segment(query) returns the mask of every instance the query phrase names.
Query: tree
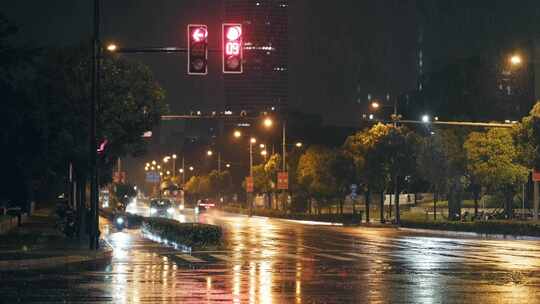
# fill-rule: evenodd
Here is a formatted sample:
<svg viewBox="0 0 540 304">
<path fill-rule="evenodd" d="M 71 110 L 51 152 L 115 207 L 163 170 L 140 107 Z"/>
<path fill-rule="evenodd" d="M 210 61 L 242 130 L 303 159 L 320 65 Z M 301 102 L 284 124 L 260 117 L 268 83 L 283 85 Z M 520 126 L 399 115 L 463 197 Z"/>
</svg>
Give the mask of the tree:
<svg viewBox="0 0 540 304">
<path fill-rule="evenodd" d="M 335 192 L 335 180 L 330 171 L 330 169 L 332 154 L 330 149 L 320 146 L 311 146 L 304 155 L 301 156 L 298 167 L 298 182 L 303 185 L 311 196 L 316 199 L 319 213 L 323 205 L 329 203 L 329 200 Z M 309 210 L 311 211 L 311 199 Z"/>
<path fill-rule="evenodd" d="M 355 134 L 348 137 L 343 147 L 345 153 L 351 156 L 354 162 L 357 176 L 361 185 L 365 192 L 366 200 L 366 216 L 369 217 L 369 203 L 370 199 L 369 194 L 372 191 L 380 191 L 381 195 L 380 200 L 381 222 L 384 222 L 384 192 L 390 179 L 390 173 L 385 165 L 384 155 L 378 152 L 377 146 L 381 139 L 388 135 L 391 126 L 379 123 L 368 129 L 365 129 Z"/>
<path fill-rule="evenodd" d="M 449 178 L 450 176 L 448 158 L 441 142 L 441 133 L 438 132 L 432 135 L 422 138 L 418 146 L 417 157 L 417 172 L 421 175 L 422 179 L 429 182 L 431 190 L 434 192 L 434 219 L 436 219 L 436 208 L 439 195 L 447 192 Z"/>
<path fill-rule="evenodd" d="M 478 177 L 479 182 L 490 190 L 499 192 L 505 197 L 504 207 L 505 213 L 508 218 L 513 217 L 513 199 L 521 184 L 525 182 L 528 174 L 527 168 L 518 163 L 519 152 L 514 141 L 513 130 L 505 129 L 497 129 L 493 128 L 486 132 L 472 132 L 463 146 L 467 152 L 468 168 L 474 175 Z"/>
</svg>

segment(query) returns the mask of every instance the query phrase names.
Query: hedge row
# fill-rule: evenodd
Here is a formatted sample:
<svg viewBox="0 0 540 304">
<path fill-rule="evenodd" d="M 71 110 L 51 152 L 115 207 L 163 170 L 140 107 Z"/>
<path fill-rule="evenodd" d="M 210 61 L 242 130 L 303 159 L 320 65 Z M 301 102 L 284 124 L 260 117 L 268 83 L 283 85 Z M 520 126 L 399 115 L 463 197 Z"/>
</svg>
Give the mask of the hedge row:
<svg viewBox="0 0 540 304">
<path fill-rule="evenodd" d="M 448 221 L 428 221 L 403 219 L 401 222 L 401 227 L 429 229 L 468 232 L 472 232 L 482 234 L 495 234 L 517 236 L 540 236 L 540 222 L 529 222 L 502 220 L 478 221 L 470 222 Z"/>
<path fill-rule="evenodd" d="M 161 218 L 152 218 L 144 218 L 142 227 L 143 231 L 156 235 L 171 242 L 175 242 L 195 249 L 211 246 L 221 245 L 222 231 L 221 227 L 207 224 L 193 223 L 181 223 L 173 219 Z"/>
<path fill-rule="evenodd" d="M 296 213 L 287 213 L 282 211 L 271 209 L 252 209 L 252 215 L 269 217 L 286 219 L 311 221 L 326 222 L 349 224 L 353 225 L 356 224 L 360 224 L 362 216 L 360 212 L 356 214 L 324 214 L 316 215 L 318 214 Z M 245 209 L 236 207 L 223 207 L 222 209 L 223 211 L 232 213 L 249 214 L 249 209 Z"/>
</svg>

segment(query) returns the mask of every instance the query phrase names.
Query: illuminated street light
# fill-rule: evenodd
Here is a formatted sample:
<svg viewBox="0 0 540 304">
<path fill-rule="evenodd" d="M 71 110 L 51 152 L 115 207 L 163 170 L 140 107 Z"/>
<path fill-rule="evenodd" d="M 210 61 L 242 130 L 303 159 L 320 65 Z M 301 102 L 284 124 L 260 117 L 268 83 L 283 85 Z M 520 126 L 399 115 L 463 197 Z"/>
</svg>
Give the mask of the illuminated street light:
<svg viewBox="0 0 540 304">
<path fill-rule="evenodd" d="M 147 167 L 151 166 L 149 165 L 151 164 L 147 162 L 145 165 Z"/>
<path fill-rule="evenodd" d="M 241 131 L 237 130 L 235 130 L 234 133 L 234 137 L 236 138 L 240 138 L 242 135 Z"/>
<path fill-rule="evenodd" d="M 190 171 L 193 171 L 194 169 L 193 165 L 192 167 L 191 165 L 189 168 Z"/>
<path fill-rule="evenodd" d="M 212 150 L 208 150 L 207 153 L 208 156 L 212 156 L 213 155 L 213 151 Z"/>
<path fill-rule="evenodd" d="M 512 55 L 509 60 L 511 64 L 515 66 L 517 65 L 521 65 L 523 60 L 521 56 L 517 54 L 513 55 Z"/>
<path fill-rule="evenodd" d="M 297 142 L 295 145 L 297 148 L 301 148 L 303 145 L 301 142 Z"/>
<path fill-rule="evenodd" d="M 161 168 L 161 166 L 159 165 L 157 165 L 157 169 L 160 170 Z"/>
<path fill-rule="evenodd" d="M 272 119 L 268 118 L 265 118 L 263 122 L 264 126 L 268 128 L 272 127 L 273 123 Z"/>
<path fill-rule="evenodd" d="M 370 114 L 369 117 L 370 120 L 373 120 L 374 119 L 374 115 L 372 114 Z"/>
<path fill-rule="evenodd" d="M 421 119 L 423 123 L 429 123 L 430 121 L 430 116 L 426 114 L 424 114 Z"/>
<path fill-rule="evenodd" d="M 159 172 L 160 176 L 163 176 L 163 172 Z"/>
<path fill-rule="evenodd" d="M 265 147 L 265 144 L 262 143 L 258 146 L 262 149 L 266 148 Z"/>
<path fill-rule="evenodd" d="M 371 107 L 374 109 L 376 109 L 380 108 L 380 103 L 376 101 L 375 101 L 371 103 Z"/>
<path fill-rule="evenodd" d="M 226 164 L 226 167 L 229 168 L 232 166 L 230 164 Z"/>
<path fill-rule="evenodd" d="M 151 170 L 155 170 L 155 166 L 153 166 L 152 165 Z"/>
<path fill-rule="evenodd" d="M 156 165 L 157 162 L 154 160 L 152 161 L 152 165 Z"/>
<path fill-rule="evenodd" d="M 150 169 L 147 167 L 145 167 L 145 171 L 148 171 Z"/>
<path fill-rule="evenodd" d="M 168 170 L 166 172 L 167 175 L 170 175 L 171 172 Z"/>
<path fill-rule="evenodd" d="M 170 157 L 171 156 L 167 156 L 163 158 L 163 162 L 166 163 L 169 161 Z"/>
<path fill-rule="evenodd" d="M 267 154 L 268 154 L 266 150 L 262 150 L 261 153 L 262 156 L 267 156 Z"/>
<path fill-rule="evenodd" d="M 180 168 L 179 171 L 179 173 L 183 173 L 184 171 L 184 169 Z"/>
<path fill-rule="evenodd" d="M 173 159 L 176 159 L 177 157 L 176 153 L 175 155 L 174 153 L 172 156 Z"/>
<path fill-rule="evenodd" d="M 117 46 L 114 44 L 112 43 L 108 45 L 107 48 L 108 51 L 113 52 L 117 50 Z"/>
<path fill-rule="evenodd" d="M 257 142 L 256 138 L 253 138 L 253 136 L 250 140 L 251 143 L 254 144 Z"/>
</svg>

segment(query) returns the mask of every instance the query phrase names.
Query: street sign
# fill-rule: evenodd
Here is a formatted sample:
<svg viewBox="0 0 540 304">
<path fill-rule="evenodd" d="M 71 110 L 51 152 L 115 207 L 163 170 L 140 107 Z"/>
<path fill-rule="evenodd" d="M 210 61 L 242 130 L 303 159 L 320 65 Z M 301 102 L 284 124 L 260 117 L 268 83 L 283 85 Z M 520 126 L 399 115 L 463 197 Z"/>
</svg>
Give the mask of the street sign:
<svg viewBox="0 0 540 304">
<path fill-rule="evenodd" d="M 249 193 L 253 193 L 254 191 L 254 186 L 253 177 L 246 177 L 246 191 Z"/>
<path fill-rule="evenodd" d="M 350 189 L 351 189 L 351 193 L 350 195 L 352 200 L 355 200 L 357 196 L 357 185 L 355 184 L 351 184 Z"/>
<path fill-rule="evenodd" d="M 277 177 L 277 189 L 282 190 L 288 190 L 288 172 L 278 172 Z"/>
<path fill-rule="evenodd" d="M 158 183 L 160 178 L 159 174 L 156 172 L 146 172 L 146 181 L 152 183 Z"/>
<path fill-rule="evenodd" d="M 534 182 L 540 182 L 540 171 L 538 170 L 534 170 L 533 173 L 532 178 Z"/>
</svg>

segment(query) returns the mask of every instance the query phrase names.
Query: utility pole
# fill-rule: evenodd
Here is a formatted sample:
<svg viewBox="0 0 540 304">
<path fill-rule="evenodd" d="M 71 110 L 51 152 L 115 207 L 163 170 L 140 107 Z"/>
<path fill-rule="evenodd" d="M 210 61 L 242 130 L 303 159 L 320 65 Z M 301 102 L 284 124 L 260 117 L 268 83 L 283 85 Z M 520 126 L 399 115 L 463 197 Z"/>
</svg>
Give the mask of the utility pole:
<svg viewBox="0 0 540 304">
<path fill-rule="evenodd" d="M 538 215 L 539 210 L 540 200 L 540 190 L 539 183 L 538 181 L 534 181 L 534 187 L 533 206 L 533 218 L 534 220 L 538 220 L 539 218 L 539 213 Z"/>
<path fill-rule="evenodd" d="M 399 225 L 400 223 L 400 208 L 399 203 L 398 182 L 398 176 L 397 163 L 395 163 L 394 164 L 394 193 L 395 197 L 394 201 L 396 210 L 395 209 L 396 215 L 396 224 Z M 397 130 L 398 113 L 397 108 L 397 98 L 394 97 L 394 128 Z M 394 163 L 396 161 L 396 159 L 394 159 Z"/>
<path fill-rule="evenodd" d="M 99 26 L 100 16 L 100 0 L 94 0 L 94 18 L 93 22 L 94 28 L 92 66 L 92 80 L 91 85 L 92 93 L 90 105 L 90 113 L 89 152 L 90 182 L 90 203 L 91 225 L 89 246 L 91 250 L 95 250 L 99 249 L 99 236 L 98 189 L 97 155 L 96 128 L 96 110 L 99 103 L 100 95 L 100 55 L 101 51 L 100 40 L 100 30 Z"/>
</svg>

